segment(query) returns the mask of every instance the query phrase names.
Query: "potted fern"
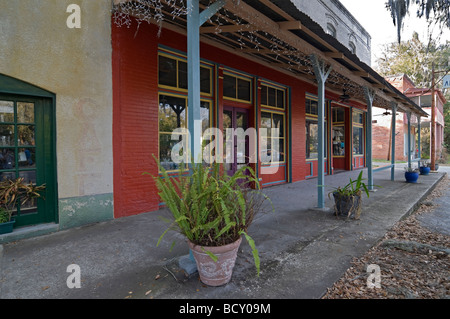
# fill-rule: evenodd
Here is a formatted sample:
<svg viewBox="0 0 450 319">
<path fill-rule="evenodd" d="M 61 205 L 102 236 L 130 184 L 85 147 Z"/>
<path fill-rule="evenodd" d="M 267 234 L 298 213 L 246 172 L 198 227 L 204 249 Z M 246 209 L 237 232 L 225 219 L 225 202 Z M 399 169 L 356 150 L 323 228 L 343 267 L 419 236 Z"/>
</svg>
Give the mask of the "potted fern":
<svg viewBox="0 0 450 319">
<path fill-rule="evenodd" d="M 251 183 L 259 188 L 259 183 L 253 170 L 249 167 L 243 167 L 232 176 L 222 172 L 219 164 L 204 165 L 203 163 L 193 163 L 188 173 L 181 169 L 177 178 L 171 177 L 163 167 L 158 163 L 161 174 L 154 177 L 161 199 L 172 213 L 173 219 L 170 227 L 163 232 L 157 244 L 158 247 L 165 234 L 171 230 L 177 230 L 186 237 L 197 264 L 200 280 L 210 286 L 221 286 L 227 284 L 231 279 L 232 274 L 239 247 L 244 236 L 251 248 L 258 276 L 260 271 L 260 259 L 254 241 L 248 234 L 248 230 L 256 214 L 261 208 L 262 203 L 268 198 L 256 190 L 251 189 L 247 186 Z"/>
<path fill-rule="evenodd" d="M 22 205 L 31 199 L 41 197 L 40 193 L 45 189 L 45 185 L 37 186 L 30 182 L 28 184 L 24 182 L 24 178 L 19 178 L 15 179 L 6 179 L 0 182 L 0 234 L 12 233 L 15 221 L 12 217 L 18 202 Z"/>
<path fill-rule="evenodd" d="M 366 194 L 369 198 L 369 192 L 367 186 L 363 181 L 364 180 L 362 177 L 363 171 L 361 171 L 358 176 L 359 177 L 355 180 L 350 179 L 349 183 L 342 187 L 338 187 L 328 194 L 330 198 L 331 193 L 335 201 L 334 211 L 336 216 L 346 216 L 349 218 L 359 219 L 361 214 L 362 194 L 362 189 Z"/>
</svg>

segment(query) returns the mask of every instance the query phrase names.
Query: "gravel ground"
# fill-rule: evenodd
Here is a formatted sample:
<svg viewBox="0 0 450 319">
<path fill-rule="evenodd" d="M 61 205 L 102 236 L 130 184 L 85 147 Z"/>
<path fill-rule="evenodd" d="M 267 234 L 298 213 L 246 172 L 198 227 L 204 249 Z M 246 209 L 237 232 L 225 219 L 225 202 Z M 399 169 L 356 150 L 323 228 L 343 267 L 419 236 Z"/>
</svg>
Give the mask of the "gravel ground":
<svg viewBox="0 0 450 319">
<path fill-rule="evenodd" d="M 447 175 L 412 215 L 396 224 L 377 245 L 372 247 L 364 257 L 354 259 L 351 266 L 339 281 L 329 288 L 323 299 L 450 299 L 450 257 L 448 253 L 450 249 L 450 237 L 442 234 L 433 232 L 422 226 L 415 217 L 421 214 L 426 214 L 433 210 L 433 205 L 432 199 L 443 195 L 443 191 L 449 188 L 450 182 Z M 380 270 L 379 287 L 370 288 L 369 284 L 377 283 L 375 273 L 368 271 L 368 265 L 378 265 Z"/>
</svg>

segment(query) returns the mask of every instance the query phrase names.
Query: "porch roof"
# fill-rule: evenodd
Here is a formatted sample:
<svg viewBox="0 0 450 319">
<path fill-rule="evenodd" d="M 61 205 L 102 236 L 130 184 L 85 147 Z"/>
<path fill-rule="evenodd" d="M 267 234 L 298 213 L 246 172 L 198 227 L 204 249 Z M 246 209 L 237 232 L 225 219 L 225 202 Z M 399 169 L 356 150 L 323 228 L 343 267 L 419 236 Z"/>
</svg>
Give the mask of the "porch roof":
<svg viewBox="0 0 450 319">
<path fill-rule="evenodd" d="M 234 52 L 247 55 L 270 67 L 279 69 L 305 81 L 315 84 L 314 68 L 310 59 L 312 53 L 332 67 L 332 71 L 326 83 L 326 89 L 340 95 L 345 90 L 352 100 L 366 104 L 364 86 L 375 91 L 374 107 L 390 109 L 392 102 L 397 103 L 399 111 L 408 112 L 424 117 L 429 116 L 422 108 L 399 91 L 369 66 L 361 61 L 343 45 L 324 31 L 322 27 L 301 11 L 290 1 L 282 0 L 225 0 L 225 5 L 200 28 L 201 40 L 210 43 L 217 44 Z M 160 26 L 185 31 L 187 23 L 185 1 L 123 0 L 114 0 L 114 12 L 128 13 L 142 21 L 157 22 Z M 214 0 L 199 0 L 202 11 L 212 4 Z M 155 7 L 158 2 L 161 6 Z"/>
</svg>

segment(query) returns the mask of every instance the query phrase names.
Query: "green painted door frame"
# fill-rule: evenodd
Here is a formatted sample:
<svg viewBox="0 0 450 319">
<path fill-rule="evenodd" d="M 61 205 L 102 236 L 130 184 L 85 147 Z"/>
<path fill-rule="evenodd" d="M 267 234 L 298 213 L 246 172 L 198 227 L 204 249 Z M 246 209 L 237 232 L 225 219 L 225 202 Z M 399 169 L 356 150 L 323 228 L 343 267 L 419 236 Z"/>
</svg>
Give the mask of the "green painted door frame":
<svg viewBox="0 0 450 319">
<path fill-rule="evenodd" d="M 25 214 L 16 217 L 16 222 L 15 227 L 19 227 L 47 223 L 58 222 L 57 205 L 56 149 L 56 128 L 55 95 L 52 93 L 25 82 L 0 74 L 0 101 L 8 101 L 13 102 L 14 108 L 14 121 L 8 120 L 9 127 L 14 127 L 15 131 L 14 138 L 15 141 L 8 146 L 0 146 L 1 148 L 15 153 L 13 167 L 9 168 L 3 167 L 0 171 L 2 175 L 19 177 L 28 175 L 35 176 L 37 185 L 46 184 L 46 188 L 43 199 L 38 199 L 36 212 Z M 25 148 L 19 143 L 18 130 L 19 126 L 24 126 L 18 119 L 18 107 L 19 103 L 28 103 L 34 105 L 34 122 L 30 125 L 34 127 L 34 143 L 35 147 L 29 147 L 36 151 L 33 155 L 33 166 L 29 167 L 20 167 L 19 163 L 20 153 Z"/>
</svg>

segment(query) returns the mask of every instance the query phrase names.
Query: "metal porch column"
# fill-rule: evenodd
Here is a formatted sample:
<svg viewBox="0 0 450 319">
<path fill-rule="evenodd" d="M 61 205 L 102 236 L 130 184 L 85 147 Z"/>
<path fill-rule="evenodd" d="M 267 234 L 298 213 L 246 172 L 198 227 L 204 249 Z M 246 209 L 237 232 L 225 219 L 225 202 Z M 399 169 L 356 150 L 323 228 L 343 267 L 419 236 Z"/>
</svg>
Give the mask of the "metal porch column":
<svg viewBox="0 0 450 319">
<path fill-rule="evenodd" d="M 408 149 L 407 153 L 408 159 L 408 168 L 411 168 L 411 112 L 407 112 L 407 116 L 408 132 L 408 136 L 407 145 Z"/>
<path fill-rule="evenodd" d="M 396 122 L 397 104 L 393 101 L 391 105 L 392 107 L 392 113 L 391 134 L 391 166 L 392 164 L 391 171 L 391 181 L 395 181 L 395 159 L 396 153 L 395 155 L 396 139 Z"/>
<path fill-rule="evenodd" d="M 190 157 L 196 162 L 202 162 L 201 153 L 201 141 L 202 131 L 200 111 L 200 61 L 200 32 L 199 28 L 219 10 L 224 6 L 226 0 L 219 0 L 200 13 L 199 8 L 199 0 L 187 0 L 188 15 L 187 16 L 187 36 L 188 46 L 187 51 L 188 73 L 188 124 L 190 136 Z"/>
<path fill-rule="evenodd" d="M 366 128 L 366 164 L 368 171 L 368 188 L 370 191 L 374 191 L 373 174 L 373 170 L 372 147 L 372 113 L 373 101 L 375 96 L 375 92 L 371 89 L 367 87 L 364 87 L 364 90 L 366 98 L 367 105 Z"/>
<path fill-rule="evenodd" d="M 324 166 L 324 153 L 325 147 L 324 134 L 325 96 L 325 83 L 328 77 L 332 70 L 332 67 L 329 67 L 326 71 L 326 66 L 324 62 L 318 59 L 316 55 L 311 55 L 310 58 L 314 68 L 314 72 L 318 83 L 318 203 L 317 208 L 322 209 L 325 207 L 324 189 L 324 181 L 325 177 Z"/>
</svg>

